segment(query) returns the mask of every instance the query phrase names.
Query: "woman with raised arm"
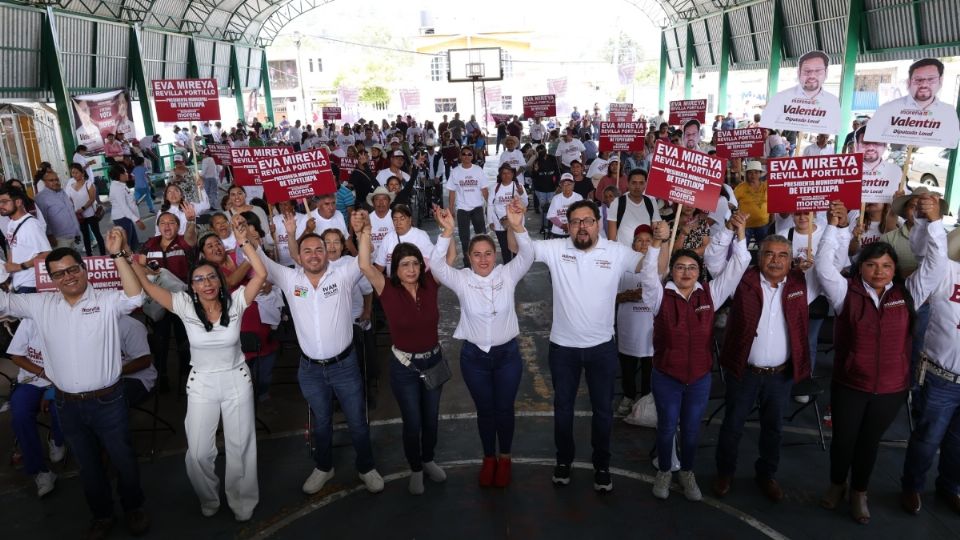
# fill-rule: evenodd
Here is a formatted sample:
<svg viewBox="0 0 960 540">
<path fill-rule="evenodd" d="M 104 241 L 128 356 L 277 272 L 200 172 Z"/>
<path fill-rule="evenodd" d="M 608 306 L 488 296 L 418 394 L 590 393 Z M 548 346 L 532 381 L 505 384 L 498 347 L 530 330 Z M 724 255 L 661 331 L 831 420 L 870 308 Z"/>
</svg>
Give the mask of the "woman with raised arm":
<svg viewBox="0 0 960 540">
<path fill-rule="evenodd" d="M 237 520 L 242 522 L 249 520 L 259 500 L 257 473 L 254 407 L 254 395 L 249 372 L 240 344 L 240 328 L 243 312 L 255 298 L 266 280 L 266 269 L 253 244 L 247 240 L 248 228 L 236 226 L 235 233 L 238 249 L 242 249 L 253 270 L 253 275 L 245 286 L 240 286 L 230 295 L 226 280 L 217 264 L 201 259 L 189 274 L 190 291 L 173 293 L 154 284 L 147 277 L 143 257 L 137 257 L 134 269 L 145 292 L 158 303 L 183 321 L 190 343 L 192 368 L 186 386 L 188 402 L 185 424 L 188 448 L 185 459 L 188 476 L 200 500 L 202 515 L 211 517 L 219 510 L 219 479 L 215 472 L 216 432 L 222 416 L 226 457 L 225 482 L 227 501 Z"/>
<path fill-rule="evenodd" d="M 477 420 L 484 456 L 479 478 L 480 487 L 507 487 L 511 479 L 511 452 L 514 429 L 514 405 L 522 373 L 522 360 L 516 337 L 519 333 L 514 296 L 517 284 L 534 262 L 534 247 L 523 224 L 525 207 L 517 197 L 506 208 L 505 222 L 515 236 L 518 248 L 517 256 L 504 265 L 496 265 L 496 248 L 492 238 L 485 234 L 474 236 L 468 245 L 469 266 L 457 271 L 446 264 L 443 255 L 451 247 L 455 221 L 449 211 L 437 208 L 433 214 L 442 231 L 434 251 L 432 271 L 434 276 L 457 295 L 461 306 L 459 323 L 453 337 L 464 340 L 460 355 L 461 373 L 477 408 Z"/>
</svg>

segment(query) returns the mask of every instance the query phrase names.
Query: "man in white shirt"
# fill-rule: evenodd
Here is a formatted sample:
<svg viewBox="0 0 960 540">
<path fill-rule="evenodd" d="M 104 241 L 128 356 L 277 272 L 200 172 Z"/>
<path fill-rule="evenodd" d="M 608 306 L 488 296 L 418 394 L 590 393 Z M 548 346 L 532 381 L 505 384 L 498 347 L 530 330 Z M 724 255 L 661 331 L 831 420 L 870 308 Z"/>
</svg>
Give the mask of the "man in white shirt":
<svg viewBox="0 0 960 540">
<path fill-rule="evenodd" d="M 563 173 L 560 178 L 560 183 L 561 192 L 555 195 L 550 201 L 550 205 L 545 214 L 547 221 L 551 223 L 551 238 L 565 238 L 569 236 L 568 219 L 567 212 L 569 207 L 579 201 L 583 200 L 582 196 L 574 191 L 575 179 L 571 173 Z"/>
<path fill-rule="evenodd" d="M 666 122 L 664 115 L 663 117 L 664 112 L 663 110 L 659 110 L 657 115 L 650 119 L 650 129 L 654 131 L 658 130 L 661 124 Z"/>
<path fill-rule="evenodd" d="M 103 453 L 108 454 L 112 470 L 116 471 L 117 485 L 128 531 L 137 536 L 146 532 L 149 527 L 149 519 L 143 508 L 144 497 L 141 489 L 137 459 L 131 443 L 124 389 L 120 381 L 122 368 L 119 333 L 119 319 L 142 305 L 142 289 L 127 259 L 125 233 L 115 226 L 107 236 L 107 249 L 116 264 L 124 290 L 97 290 L 89 285 L 82 256 L 71 248 L 57 248 L 46 257 L 44 264 L 59 293 L 9 294 L 0 292 L 0 314 L 32 319 L 44 345 L 44 376 L 58 389 L 55 403 L 65 437 L 78 464 L 85 495 L 94 519 L 87 538 L 105 538 L 115 522 L 110 480 L 103 464 Z"/>
<path fill-rule="evenodd" d="M 913 63 L 909 69 L 907 95 L 893 100 L 880 106 L 871 120 L 867 124 L 867 140 L 919 146 L 931 146 L 955 148 L 960 140 L 960 121 L 954 106 L 941 101 L 936 97 L 943 84 L 944 64 L 935 58 L 926 58 Z"/>
<path fill-rule="evenodd" d="M 128 315 L 119 319 L 119 324 L 122 366 L 121 374 L 126 400 L 130 407 L 139 405 L 148 397 L 150 392 L 155 386 L 158 376 L 157 370 L 153 364 L 153 358 L 149 345 L 146 325 Z"/>
<path fill-rule="evenodd" d="M 209 148 L 204 152 L 204 157 L 200 163 L 201 175 L 203 179 L 204 187 L 211 208 L 214 209 L 218 208 L 220 199 L 218 191 L 219 177 L 219 169 L 213 157 L 213 153 Z"/>
<path fill-rule="evenodd" d="M 534 242 L 536 260 L 545 263 L 550 270 L 553 293 L 553 315 L 549 352 L 549 361 L 554 391 L 554 426 L 557 460 L 552 479 L 555 485 L 562 486 L 570 483 L 570 468 L 575 456 L 573 429 L 574 408 L 581 372 L 585 372 L 593 412 L 591 441 L 593 445 L 594 489 L 598 491 L 611 491 L 613 487 L 609 471 L 614 382 L 620 368 L 614 336 L 614 306 L 620 278 L 626 270 L 639 271 L 641 254 L 617 243 L 600 238 L 600 211 L 592 201 L 579 201 L 570 206 L 567 213 L 571 237 Z"/>
<path fill-rule="evenodd" d="M 316 200 L 316 207 L 309 213 L 309 217 L 313 219 L 315 224 L 313 230 L 321 235 L 328 229 L 333 228 L 341 231 L 345 237 L 349 238 L 348 230 L 342 213 L 337 211 L 335 198 L 334 194 L 320 195 Z M 347 245 L 343 247 L 352 255 L 356 256 L 356 249 L 349 239 Z"/>
<path fill-rule="evenodd" d="M 628 192 L 614 200 L 610 205 L 608 213 L 607 238 L 620 243 L 626 247 L 632 247 L 632 232 L 640 225 L 648 225 L 661 220 L 656 199 L 644 195 L 647 179 L 647 173 L 642 169 L 636 168 L 629 173 L 628 182 Z M 619 230 L 628 231 L 622 237 L 617 234 Z"/>
<path fill-rule="evenodd" d="M 376 180 L 378 186 L 386 186 L 388 180 L 391 176 L 395 176 L 400 179 L 404 187 L 410 179 L 410 175 L 402 169 L 405 160 L 405 156 L 402 150 L 394 150 L 389 153 L 390 157 L 389 168 L 382 170 L 377 173 Z"/>
<path fill-rule="evenodd" d="M 26 195 L 19 189 L 4 186 L 0 188 L 0 215 L 10 218 L 5 234 L 9 253 L 9 261 L 4 263 L 5 273 L 12 274 L 11 291 L 15 293 L 36 293 L 36 283 L 34 265 L 42 263 L 45 256 L 52 250 L 42 223 L 25 210 Z"/>
<path fill-rule="evenodd" d="M 287 141 L 294 146 L 295 150 L 299 151 L 302 140 L 302 134 L 301 123 L 298 119 L 293 126 L 288 129 L 287 134 Z"/>
<path fill-rule="evenodd" d="M 560 162 L 562 172 L 568 172 L 570 168 L 570 163 L 574 160 L 578 160 L 584 164 L 584 156 L 585 148 L 582 142 L 574 137 L 574 130 L 569 128 L 564 133 L 562 140 L 558 143 L 555 154 Z"/>
<path fill-rule="evenodd" d="M 815 144 L 810 145 L 805 148 L 802 153 L 802 157 L 812 157 L 826 155 L 831 155 L 835 153 L 833 146 L 828 144 L 829 135 L 824 133 L 820 133 L 816 135 Z"/>
<path fill-rule="evenodd" d="M 902 174 L 901 168 L 894 163 L 883 158 L 887 147 L 886 143 L 868 141 L 864 140 L 866 128 L 862 127 L 855 132 L 855 151 L 863 153 L 862 201 L 869 203 L 875 203 L 890 204 L 899 188 Z"/>
<path fill-rule="evenodd" d="M 179 126 L 174 126 L 173 130 L 174 134 L 174 146 L 173 150 L 182 157 L 184 161 L 192 161 L 191 145 L 188 131 L 180 128 Z"/>
<path fill-rule="evenodd" d="M 463 147 L 460 151 L 460 166 L 452 169 L 446 187 L 449 191 L 448 209 L 456 210 L 458 232 L 462 248 L 462 253 L 467 253 L 470 239 L 470 225 L 472 224 L 475 235 L 486 232 L 485 221 L 485 215 L 483 206 L 488 196 L 487 179 L 482 167 L 472 165 L 475 150 L 470 147 Z M 469 268 L 469 260 L 464 258 L 464 266 Z"/>
<path fill-rule="evenodd" d="M 541 119 L 538 117 L 533 119 L 533 123 L 530 125 L 529 132 L 530 139 L 532 144 L 536 145 L 541 143 L 545 140 L 547 132 L 546 127 L 542 124 Z"/>
</svg>

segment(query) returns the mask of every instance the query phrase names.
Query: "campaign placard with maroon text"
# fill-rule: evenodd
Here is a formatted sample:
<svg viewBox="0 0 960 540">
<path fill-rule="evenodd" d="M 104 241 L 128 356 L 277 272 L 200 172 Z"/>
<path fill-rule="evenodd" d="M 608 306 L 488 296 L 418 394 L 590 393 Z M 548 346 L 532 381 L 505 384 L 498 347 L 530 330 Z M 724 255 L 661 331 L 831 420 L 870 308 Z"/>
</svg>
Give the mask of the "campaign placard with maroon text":
<svg viewBox="0 0 960 540">
<path fill-rule="evenodd" d="M 225 166 L 231 166 L 231 146 L 228 144 L 210 143 L 206 146 L 211 152 L 213 159 L 218 165 Z"/>
<path fill-rule="evenodd" d="M 669 111 L 669 124 L 673 126 L 679 126 L 691 119 L 697 119 L 701 124 L 705 123 L 707 99 L 697 99 L 695 100 L 679 100 L 670 102 Z"/>
<path fill-rule="evenodd" d="M 340 159 L 339 164 L 339 179 L 341 182 L 348 181 L 352 173 L 359 165 L 359 160 L 356 158 L 345 157 Z"/>
<path fill-rule="evenodd" d="M 261 159 L 269 157 L 275 157 L 292 154 L 294 149 L 288 146 L 277 146 L 275 147 L 253 147 L 231 148 L 230 153 L 232 165 L 231 169 L 235 184 L 242 186 L 252 186 L 261 185 L 257 163 Z"/>
<path fill-rule="evenodd" d="M 863 154 L 841 154 L 836 155 L 787 158 L 776 158 L 768 160 L 767 195 L 767 208 L 769 213 L 789 213 L 828 210 L 831 201 L 841 200 L 848 209 L 860 208 L 863 168 Z"/>
<path fill-rule="evenodd" d="M 728 159 L 735 158 L 758 157 L 762 157 L 764 153 L 764 140 L 762 128 L 742 128 L 744 129 L 723 130 L 714 132 L 716 143 L 716 156 Z"/>
<path fill-rule="evenodd" d="M 340 107 L 322 107 L 322 120 L 338 120 L 342 118 L 342 111 Z"/>
<path fill-rule="evenodd" d="M 523 113 L 526 118 L 539 118 L 556 116 L 556 96 L 550 93 L 549 95 L 523 96 Z"/>
<path fill-rule="evenodd" d="M 710 212 L 715 211 L 724 178 L 726 165 L 725 160 L 714 157 L 699 151 L 688 149 L 657 140 L 651 161 L 645 194 L 652 197 L 659 198 Z"/>
<path fill-rule="evenodd" d="M 318 148 L 290 154 L 262 159 L 257 162 L 262 185 L 268 202 L 275 203 L 317 195 L 334 193 L 337 188 L 332 172 L 330 160 L 326 150 Z"/>
<path fill-rule="evenodd" d="M 157 119 L 162 122 L 201 121 L 221 119 L 219 104 L 219 93 L 216 79 L 183 79 L 153 80 L 152 85 L 154 96 Z"/>
<path fill-rule="evenodd" d="M 495 113 L 491 113 L 490 115 L 495 123 L 499 124 L 500 123 L 509 121 L 513 115 L 509 114 Z"/>
<path fill-rule="evenodd" d="M 611 151 L 615 152 L 630 151 L 638 151 L 643 149 L 647 126 L 646 122 L 600 122 L 599 151 L 604 152 Z"/>
<path fill-rule="evenodd" d="M 119 273 L 114 260 L 106 256 L 83 257 L 89 283 L 96 289 L 104 289 L 119 290 L 123 288 L 121 282 Z M 49 292 L 58 289 L 46 270 L 46 264 L 34 264 L 34 270 L 38 292 Z"/>
<path fill-rule="evenodd" d="M 630 122 L 633 117 L 633 103 L 619 103 L 615 102 L 609 104 L 609 122 Z"/>
</svg>

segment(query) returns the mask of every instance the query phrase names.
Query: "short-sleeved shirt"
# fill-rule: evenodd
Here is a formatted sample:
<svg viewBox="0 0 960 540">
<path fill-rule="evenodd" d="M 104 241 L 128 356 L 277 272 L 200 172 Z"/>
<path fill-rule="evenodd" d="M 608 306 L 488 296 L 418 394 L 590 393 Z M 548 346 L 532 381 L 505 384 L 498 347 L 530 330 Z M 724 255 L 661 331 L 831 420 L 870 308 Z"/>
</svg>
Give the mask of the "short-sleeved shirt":
<svg viewBox="0 0 960 540">
<path fill-rule="evenodd" d="M 33 319 L 22 319 L 7 349 L 7 355 L 22 356 L 38 367 L 44 368 L 42 344 Z M 28 384 L 40 388 L 45 388 L 51 385 L 50 381 L 45 378 L 36 375 L 20 367 L 16 381 L 20 384 Z"/>
<path fill-rule="evenodd" d="M 151 354 L 146 327 L 139 321 L 128 315 L 119 319 L 119 326 L 121 345 L 121 362 L 125 365 L 137 359 Z M 123 377 L 140 381 L 148 393 L 154 386 L 158 377 L 158 373 L 152 362 L 145 368 L 135 372 L 123 375 Z"/>
<path fill-rule="evenodd" d="M 472 165 L 469 169 L 461 166 L 452 169 L 446 185 L 447 189 L 456 193 L 455 205 L 457 210 L 469 211 L 482 206 L 485 202 L 482 189 L 487 188 L 488 182 L 483 168 L 477 165 Z"/>
<path fill-rule="evenodd" d="M 190 346 L 191 358 L 190 362 L 193 368 L 199 372 L 214 372 L 231 370 L 241 366 L 245 360 L 240 345 L 240 330 L 242 315 L 247 306 L 244 294 L 245 287 L 241 286 L 230 295 L 231 301 L 228 310 L 229 324 L 225 328 L 219 321 L 213 321 L 213 329 L 208 332 L 198 317 L 193 301 L 187 292 L 172 293 L 173 312 L 183 320 Z"/>
<path fill-rule="evenodd" d="M 43 227 L 40 221 L 29 214 L 26 214 L 18 220 L 11 220 L 5 233 L 10 252 L 11 262 L 22 263 L 34 257 L 39 253 L 52 251 Z M 35 273 L 32 268 L 27 270 L 19 271 L 12 274 L 12 288 L 29 287 L 36 287 Z"/>
<path fill-rule="evenodd" d="M 439 342 L 438 330 L 440 317 L 439 313 L 438 296 L 439 286 L 429 271 L 427 271 L 422 285 L 418 287 L 416 301 L 402 285 L 396 287 L 387 279 L 380 295 L 380 300 L 389 323 L 394 346 L 401 351 L 409 353 L 420 353 L 432 350 Z"/>
<path fill-rule="evenodd" d="M 430 240 L 429 235 L 424 231 L 415 227 L 411 227 L 407 234 L 399 235 L 394 230 L 386 235 L 375 252 L 373 262 L 385 268 L 387 276 L 390 275 L 392 263 L 392 254 L 394 250 L 401 242 L 413 244 L 420 250 L 428 269 L 430 265 L 430 257 L 434 248 L 433 244 Z"/>
</svg>

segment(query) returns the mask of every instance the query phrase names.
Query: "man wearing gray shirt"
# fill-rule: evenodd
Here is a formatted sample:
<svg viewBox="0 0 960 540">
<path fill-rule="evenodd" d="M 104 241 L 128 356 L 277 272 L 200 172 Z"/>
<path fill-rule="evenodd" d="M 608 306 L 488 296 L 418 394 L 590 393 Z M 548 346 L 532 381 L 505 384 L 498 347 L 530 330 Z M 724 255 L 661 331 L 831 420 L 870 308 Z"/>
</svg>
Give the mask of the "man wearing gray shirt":
<svg viewBox="0 0 960 540">
<path fill-rule="evenodd" d="M 57 173 L 49 169 L 43 176 L 43 182 L 46 189 L 37 194 L 35 202 L 45 218 L 47 223 L 47 236 L 53 248 L 66 247 L 72 247 L 81 233 L 75 212 L 73 204 L 67 193 L 63 190 L 61 181 Z"/>
</svg>

